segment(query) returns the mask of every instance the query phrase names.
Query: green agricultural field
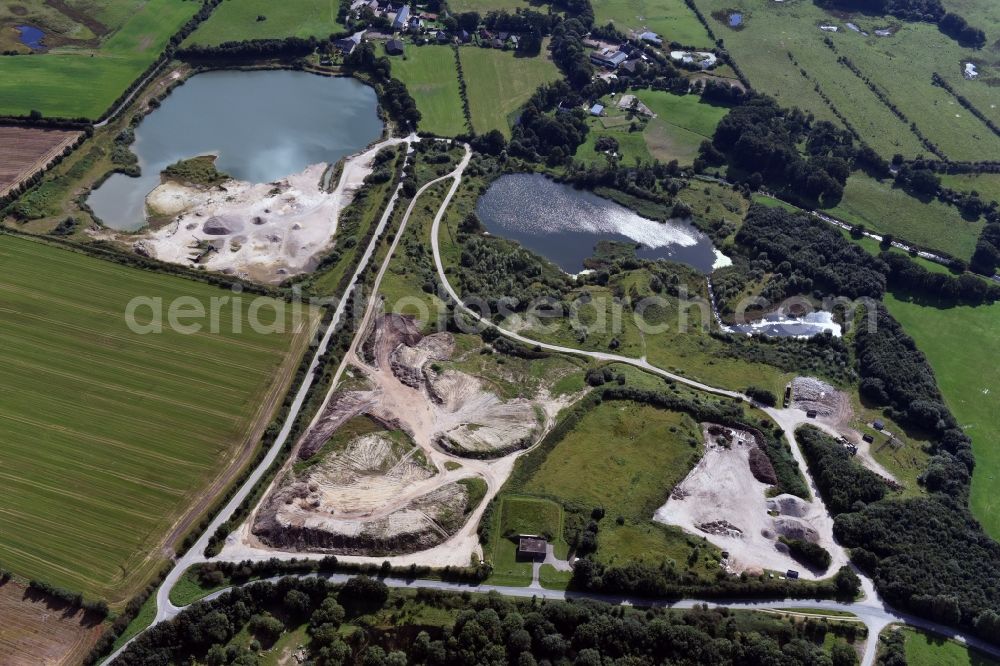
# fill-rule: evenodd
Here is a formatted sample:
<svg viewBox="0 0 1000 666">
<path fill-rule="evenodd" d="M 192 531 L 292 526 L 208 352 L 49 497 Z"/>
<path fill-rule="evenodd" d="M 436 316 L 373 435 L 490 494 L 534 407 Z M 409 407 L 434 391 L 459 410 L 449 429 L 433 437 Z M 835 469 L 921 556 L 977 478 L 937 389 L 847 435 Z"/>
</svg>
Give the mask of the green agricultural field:
<svg viewBox="0 0 1000 666">
<path fill-rule="evenodd" d="M 977 191 L 981 199 L 988 203 L 992 201 L 1000 202 L 1000 174 L 957 174 L 953 175 L 943 174 L 941 178 L 942 186 L 959 191 L 970 192 Z"/>
<path fill-rule="evenodd" d="M 308 338 L 311 314 L 296 325 L 290 313 L 283 315 L 287 332 L 268 334 L 251 329 L 246 295 L 241 315 L 219 308 L 219 334 L 204 330 L 187 334 L 171 330 L 164 315 L 164 333 L 132 333 L 124 317 L 132 298 L 162 299 L 164 309 L 183 296 L 181 316 L 197 303 L 209 310 L 211 297 L 227 295 L 220 288 L 181 278 L 141 271 L 17 237 L 0 234 L 0 305 L 4 313 L 0 320 L 1 403 L 0 408 L 0 477 L 5 492 L 0 522 L 0 566 L 26 577 L 35 577 L 115 603 L 132 596 L 162 561 L 162 548 L 182 536 L 189 511 L 202 509 L 194 500 L 220 490 L 228 471 L 253 449 L 291 381 Z M 261 309 L 261 323 L 278 322 L 272 305 Z M 137 310 L 136 322 L 151 322 L 151 307 Z M 237 321 L 244 332 L 233 333 Z"/>
<path fill-rule="evenodd" d="M 973 476 L 970 501 L 972 511 L 993 538 L 1000 539 L 1000 501 L 996 493 L 997 481 L 1000 476 L 1000 449 L 995 445 L 1000 439 L 1000 420 L 996 408 L 996 396 L 1000 389 L 1000 365 L 983 362 L 997 347 L 1000 336 L 1000 305 L 983 306 L 974 308 L 965 306 L 942 309 L 924 306 L 904 300 L 900 295 L 886 295 L 884 300 L 890 312 L 902 325 L 928 359 L 947 404 L 965 431 L 973 440 L 976 466 Z"/>
<path fill-rule="evenodd" d="M 682 0 L 594 0 L 595 24 L 602 26 L 610 22 L 619 30 L 626 34 L 648 30 L 659 34 L 665 43 L 678 42 L 686 46 L 709 47 L 713 45 L 713 41 L 695 15 Z"/>
<path fill-rule="evenodd" d="M 603 506 L 609 519 L 619 516 L 647 522 L 698 458 L 701 437 L 696 423 L 686 415 L 642 404 L 619 401 L 608 401 L 594 408 L 580 422 L 549 454 L 539 468 L 523 486 L 525 492 L 579 503 L 588 507 Z"/>
<path fill-rule="evenodd" d="M 540 3 L 530 3 L 525 0 L 454 0 L 448 3 L 448 6 L 451 11 L 458 13 L 474 11 L 484 15 L 491 11 L 499 11 L 503 10 L 513 14 L 519 9 L 524 9 Z"/>
<path fill-rule="evenodd" d="M 602 136 L 612 137 L 618 141 L 621 161 L 631 165 L 636 159 L 647 161 L 654 158 L 664 162 L 675 159 L 684 164 L 691 164 L 697 155 L 700 144 L 713 135 L 718 124 L 728 111 L 727 107 L 714 105 L 703 101 L 698 95 L 678 95 L 662 91 L 641 90 L 634 93 L 657 116 L 644 122 L 640 117 L 637 121 L 643 131 L 633 131 L 631 118 L 628 112 L 616 108 L 618 97 L 602 99 L 606 106 L 605 116 L 589 119 L 591 129 L 584 144 L 577 149 L 576 158 L 586 163 L 603 162 L 606 155 L 595 151 L 595 142 Z"/>
<path fill-rule="evenodd" d="M 26 115 L 34 109 L 50 117 L 82 117 L 95 119 L 105 112 L 121 94 L 161 53 L 174 33 L 197 12 L 200 3 L 178 0 L 149 0 L 134 11 L 125 23 L 100 45 L 87 47 L 71 46 L 56 48 L 44 54 L 0 58 L 0 115 Z M 121 4 L 136 5 L 121 0 Z"/>
<path fill-rule="evenodd" d="M 485 133 L 496 128 L 509 138 L 514 116 L 541 84 L 557 80 L 560 75 L 554 63 L 548 58 L 544 46 L 541 55 L 533 57 L 523 57 L 510 51 L 469 47 L 460 48 L 461 61 L 466 85 L 473 126 L 477 133 Z"/>
<path fill-rule="evenodd" d="M 851 224 L 864 224 L 869 230 L 882 234 L 889 233 L 919 246 L 942 251 L 966 261 L 971 257 L 983 225 L 981 221 L 966 221 L 957 208 L 935 200 L 924 202 L 911 196 L 904 190 L 894 186 L 892 180 L 878 181 L 861 173 L 850 175 L 841 203 L 826 212 Z"/>
<path fill-rule="evenodd" d="M 702 450 L 700 427 L 687 415 L 633 402 L 609 401 L 595 406 L 550 450 L 533 454 L 546 457 L 539 461 L 526 461 L 520 474 L 515 472 L 510 493 L 518 493 L 503 498 L 501 525 L 514 525 L 512 516 L 519 516 L 519 525 L 551 530 L 556 520 L 539 508 L 548 504 L 529 505 L 525 502 L 547 502 L 528 498 L 520 494 L 551 498 L 578 508 L 589 516 L 591 508 L 600 507 L 605 510 L 598 535 L 597 558 L 610 564 L 644 562 L 659 566 L 665 559 L 685 568 L 692 551 L 692 542 L 703 546 L 693 565 L 696 571 L 700 571 L 701 555 L 705 555 L 707 570 L 718 568 L 717 552 L 700 539 L 685 534 L 682 530 L 653 523 L 651 519 L 655 510 L 665 502 L 672 488 L 681 481 L 697 460 Z M 516 502 L 514 512 L 508 508 L 508 502 Z"/>
<path fill-rule="evenodd" d="M 897 152 L 909 157 L 928 152 L 908 126 L 911 121 L 950 158 L 958 160 L 981 160 L 1000 151 L 1000 138 L 958 104 L 944 89 L 931 85 L 931 76 L 936 71 L 989 115 L 1000 111 L 990 107 L 989 97 L 995 97 L 983 79 L 972 82 L 962 80 L 960 62 L 969 59 L 992 62 L 993 56 L 961 47 L 930 24 L 902 22 L 892 18 L 858 15 L 847 18 L 827 13 L 810 2 L 773 3 L 760 0 L 697 0 L 698 5 L 756 89 L 774 95 L 783 105 L 802 107 L 822 118 L 835 120 L 829 106 L 814 89 L 817 84 L 869 144 L 887 157 Z M 906 122 L 895 116 L 861 80 L 837 60 L 844 55 L 908 117 Z M 726 11 L 741 10 L 745 23 L 740 31 L 729 28 L 726 21 Z M 876 37 L 873 30 L 888 27 L 899 28 L 891 37 Z M 849 19 L 869 33 L 867 37 L 845 27 Z M 837 26 L 837 33 L 820 31 L 819 25 Z M 991 74 L 993 65 L 987 63 L 984 76 Z M 828 38 L 833 48 L 823 42 Z"/>
<path fill-rule="evenodd" d="M 907 666 L 996 666 L 1000 662 L 988 655 L 979 652 L 955 641 L 908 628 L 901 628 L 905 636 L 905 653 Z"/>
<path fill-rule="evenodd" d="M 336 22 L 340 3 L 336 0 L 284 0 L 277 2 L 270 0 L 224 0 L 213 13 L 186 41 L 185 45 L 217 45 L 227 41 L 295 37 L 326 37 L 331 34 L 343 32 L 344 26 Z"/>
<path fill-rule="evenodd" d="M 460 94 L 457 70 L 453 47 L 437 45 L 416 46 L 407 45 L 405 55 L 390 57 L 392 75 L 403 82 L 414 99 L 421 114 L 419 126 L 421 130 L 444 136 L 454 136 L 466 132 L 466 126 Z"/>
</svg>

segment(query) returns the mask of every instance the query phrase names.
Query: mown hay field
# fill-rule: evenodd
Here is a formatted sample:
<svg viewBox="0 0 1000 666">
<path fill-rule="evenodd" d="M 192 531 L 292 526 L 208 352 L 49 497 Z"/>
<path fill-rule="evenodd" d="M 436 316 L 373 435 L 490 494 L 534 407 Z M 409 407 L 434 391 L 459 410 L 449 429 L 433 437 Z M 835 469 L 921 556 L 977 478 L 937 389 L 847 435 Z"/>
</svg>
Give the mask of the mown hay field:
<svg viewBox="0 0 1000 666">
<path fill-rule="evenodd" d="M 183 319 L 180 323 L 205 322 L 205 329 L 188 335 L 169 327 L 168 308 L 175 299 L 186 297 L 188 312 L 197 302 L 209 310 L 212 297 L 233 295 L 205 283 L 133 269 L 19 237 L 0 235 L 0 310 L 0 368 L 0 461 L 0 480 L 4 489 L 0 504 L 0 566 L 26 577 L 33 577 L 115 603 L 129 597 L 163 560 L 168 537 L 183 537 L 185 517 L 223 483 L 255 446 L 291 381 L 307 342 L 314 313 L 308 309 L 295 329 L 290 311 L 278 318 L 270 298 L 259 311 L 261 324 L 287 322 L 284 333 L 255 332 L 250 326 L 250 295 L 243 294 L 242 313 L 234 317 L 231 303 L 219 309 L 219 334 L 208 332 L 207 319 Z M 163 300 L 163 333 L 133 333 L 125 322 L 126 306 L 135 296 Z M 151 322 L 151 307 L 136 311 L 138 323 Z"/>
<path fill-rule="evenodd" d="M 178 0 L 149 0 L 143 4 L 118 0 L 119 4 L 135 5 L 127 20 L 99 45 L 59 47 L 45 53 L 0 58 L 0 115 L 21 116 L 36 110 L 48 117 L 95 119 L 109 109 L 112 104 L 145 69 L 159 57 L 173 34 L 198 11 L 201 3 Z"/>
<path fill-rule="evenodd" d="M 548 57 L 544 45 L 539 56 L 529 57 L 510 51 L 469 47 L 460 48 L 461 63 L 466 84 L 473 127 L 477 133 L 483 134 L 495 129 L 500 131 L 509 138 L 516 114 L 541 84 L 556 81 L 561 76 L 555 64 Z"/>
<path fill-rule="evenodd" d="M 761 0 L 697 0 L 698 6 L 756 89 L 775 96 L 783 105 L 801 107 L 824 119 L 837 120 L 815 88 L 817 84 L 869 144 L 888 158 L 897 152 L 909 157 L 929 153 L 908 125 L 911 121 L 952 160 L 983 160 L 1000 151 L 1000 139 L 942 88 L 932 85 L 931 76 L 936 71 L 988 115 L 1000 113 L 988 100 L 995 96 L 985 80 L 966 81 L 961 76 L 961 62 L 972 60 L 982 64 L 985 79 L 992 75 L 997 66 L 995 51 L 965 49 L 930 24 L 905 22 L 889 17 L 854 15 L 848 17 L 829 14 L 808 1 L 780 3 Z M 864 77 L 907 117 L 902 121 L 875 95 Z M 727 26 L 727 12 L 734 10 L 743 14 L 743 26 L 737 30 Z M 862 74 L 860 78 L 837 60 L 841 57 L 849 58 Z M 879 37 L 873 31 L 888 28 L 896 31 L 891 36 Z M 855 24 L 868 35 L 847 28 L 847 21 Z M 838 32 L 824 32 L 820 25 L 838 27 Z"/>
<path fill-rule="evenodd" d="M 0 126 L 0 153 L 4 156 L 0 166 L 0 196 L 46 165 L 79 137 L 81 133 L 76 131 L 8 126 Z"/>
<path fill-rule="evenodd" d="M 610 22 L 619 30 L 628 35 L 631 31 L 642 32 L 647 30 L 657 33 L 667 44 L 674 41 L 687 46 L 708 47 L 713 46 L 713 41 L 692 10 L 681 0 L 594 0 L 595 25 L 603 26 Z"/>
<path fill-rule="evenodd" d="M 331 34 L 343 32 L 344 28 L 337 20 L 339 5 L 338 0 L 283 0 L 279 3 L 272 0 L 226 0 L 217 7 L 211 16 L 185 41 L 185 45 L 216 45 L 229 41 L 294 37 L 327 37 Z"/>
<path fill-rule="evenodd" d="M 1000 365 L 983 360 L 993 357 L 1000 338 L 1000 305 L 972 307 L 964 306 L 941 308 L 926 306 L 907 300 L 901 295 L 888 294 L 885 298 L 886 306 L 927 357 L 946 402 L 964 430 L 972 439 L 976 463 L 971 486 L 970 507 L 987 532 L 995 539 L 1000 539 L 1000 500 L 996 492 L 996 479 L 1000 472 L 1000 416 L 996 413 L 997 395 L 1000 390 Z"/>
<path fill-rule="evenodd" d="M 46 596 L 35 594 L 24 585 L 13 580 L 0 584 L 0 626 L 4 627 L 0 633 L 0 663 L 12 666 L 25 666 L 39 664 L 58 666 L 83 663 L 86 656 L 105 628 L 100 619 L 94 614 L 70 608 L 67 604 Z"/>
<path fill-rule="evenodd" d="M 454 52 L 450 46 L 428 45 L 420 47 L 407 44 L 404 56 L 390 56 L 392 75 L 404 83 L 414 99 L 421 114 L 419 129 L 442 136 L 454 136 L 466 132 L 466 126 L 460 94 L 457 69 Z"/>
</svg>

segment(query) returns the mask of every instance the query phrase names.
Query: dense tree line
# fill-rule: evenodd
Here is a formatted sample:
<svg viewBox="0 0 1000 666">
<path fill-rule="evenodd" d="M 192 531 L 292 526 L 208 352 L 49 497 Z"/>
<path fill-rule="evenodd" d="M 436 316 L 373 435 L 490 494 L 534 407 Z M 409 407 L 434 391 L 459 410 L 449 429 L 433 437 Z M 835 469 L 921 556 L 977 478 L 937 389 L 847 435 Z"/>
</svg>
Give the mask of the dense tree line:
<svg viewBox="0 0 1000 666">
<path fill-rule="evenodd" d="M 809 466 L 810 471 L 829 510 L 834 515 L 855 510 L 860 507 L 884 498 L 888 490 L 886 483 L 877 475 L 855 462 L 848 450 L 819 429 L 811 426 L 803 426 L 796 431 L 796 440 L 799 444 Z"/>
<path fill-rule="evenodd" d="M 118 659 L 122 665 L 163 663 L 256 664 L 260 650 L 271 645 L 286 631 L 305 624 L 310 639 L 306 646 L 308 662 L 321 666 L 350 663 L 378 666 L 477 664 L 530 666 L 552 663 L 597 666 L 604 664 L 630 664 L 638 666 L 666 663 L 746 666 L 759 664 L 848 666 L 857 662 L 849 643 L 865 636 L 857 624 L 812 620 L 798 622 L 703 607 L 683 612 L 629 609 L 593 601 L 556 602 L 512 601 L 493 594 L 474 597 L 420 589 L 413 600 L 449 617 L 448 623 L 417 625 L 398 620 L 373 624 L 361 616 L 398 617 L 395 610 L 406 602 L 377 580 L 356 577 L 339 587 L 321 579 L 282 579 L 273 583 L 257 583 L 229 592 L 217 600 L 196 604 L 170 622 L 162 623 L 140 636 Z M 827 634 L 842 637 L 829 653 L 822 648 Z M 242 631 L 251 635 L 250 643 L 230 640 Z M 351 632 L 340 629 L 349 623 Z"/>
<path fill-rule="evenodd" d="M 684 574 L 668 567 L 659 567 L 634 561 L 623 565 L 609 565 L 584 556 L 574 564 L 573 584 L 581 589 L 612 594 L 625 594 L 647 597 L 670 598 L 699 597 L 722 598 L 730 597 L 753 598 L 829 598 L 834 597 L 853 599 L 860 588 L 860 580 L 848 566 L 842 567 L 832 578 L 820 581 L 786 580 L 759 578 L 743 575 L 738 578 L 721 576 L 709 585 L 686 582 Z"/>
<path fill-rule="evenodd" d="M 206 45 L 194 44 L 177 51 L 176 56 L 181 59 L 190 61 L 205 62 L 271 59 L 293 59 L 306 56 L 314 52 L 321 42 L 313 37 L 305 38 L 290 37 L 281 39 L 253 39 L 224 42 L 218 45 Z"/>
<path fill-rule="evenodd" d="M 873 503 L 855 512 L 842 514 L 835 519 L 835 536 L 845 545 L 852 548 L 852 559 L 871 576 L 884 599 L 895 606 L 952 626 L 964 626 L 987 640 L 997 642 L 1000 632 L 1000 546 L 987 535 L 961 502 L 940 493 L 926 497 Z"/>
<path fill-rule="evenodd" d="M 856 353 L 861 379 L 860 390 L 862 397 L 876 405 L 885 407 L 892 420 L 920 428 L 940 438 L 943 449 L 960 457 L 971 471 L 973 465 L 968 437 L 959 429 L 953 416 L 944 404 L 933 373 L 924 355 L 880 302 L 867 305 L 865 315 L 855 334 Z"/>
<path fill-rule="evenodd" d="M 888 283 L 893 289 L 923 297 L 930 297 L 940 304 L 958 304 L 979 305 L 1000 300 L 1000 285 L 989 282 L 968 272 L 957 276 L 931 271 L 899 252 L 884 252 L 879 256 L 885 265 Z M 989 275 L 993 274 L 1000 256 L 994 244 L 1000 242 L 1000 225 L 994 224 L 985 227 L 972 262 L 973 269 Z"/>
<path fill-rule="evenodd" d="M 370 42 L 364 41 L 353 52 L 344 59 L 344 66 L 354 71 L 360 71 L 369 74 L 380 90 L 379 100 L 388 115 L 405 131 L 414 131 L 421 119 L 421 115 L 412 96 L 401 81 L 391 77 L 391 65 L 389 59 L 385 56 L 378 57 L 375 52 L 375 46 Z"/>
<path fill-rule="evenodd" d="M 836 296 L 879 298 L 886 287 L 885 268 L 883 263 L 843 237 L 837 229 L 815 218 L 757 204 L 751 207 L 735 240 L 755 256 L 763 255 L 781 271 L 791 273 L 795 271 L 812 281 L 814 287 Z"/>
</svg>

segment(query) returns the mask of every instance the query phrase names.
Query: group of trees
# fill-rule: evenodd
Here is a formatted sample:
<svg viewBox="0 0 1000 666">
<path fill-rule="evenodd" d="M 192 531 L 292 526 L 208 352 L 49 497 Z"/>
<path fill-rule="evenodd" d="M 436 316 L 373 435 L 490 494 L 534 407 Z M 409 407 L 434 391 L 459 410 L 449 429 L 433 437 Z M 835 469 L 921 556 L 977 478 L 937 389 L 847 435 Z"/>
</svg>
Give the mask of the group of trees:
<svg viewBox="0 0 1000 666">
<path fill-rule="evenodd" d="M 780 208 L 772 208 L 757 204 L 751 207 L 736 238 L 737 243 L 746 248 L 751 256 L 764 256 L 775 265 L 777 271 L 791 275 L 797 273 L 809 279 L 815 287 L 835 296 L 879 298 L 885 290 L 886 282 L 884 264 L 864 251 L 861 247 L 848 241 L 832 226 L 809 216 L 794 214 Z"/>
<path fill-rule="evenodd" d="M 816 428 L 806 427 L 797 431 L 797 438 L 827 506 L 835 516 L 835 537 L 851 550 L 852 560 L 874 580 L 882 596 L 889 603 L 951 626 L 964 626 L 993 641 L 1000 629 L 1000 616 L 996 611 L 1000 602 L 1000 545 L 985 535 L 965 505 L 964 494 L 953 486 L 967 484 L 969 477 L 966 469 L 947 452 L 934 455 L 923 480 L 931 495 L 914 499 L 886 499 L 889 490 L 883 480 L 854 461 L 844 448 Z M 949 465 L 955 469 L 943 471 Z"/>
<path fill-rule="evenodd" d="M 929 297 L 941 305 L 959 303 L 973 305 L 992 303 L 1000 299 L 1000 286 L 969 273 L 963 273 L 957 276 L 930 271 L 899 252 L 884 252 L 879 256 L 885 265 L 888 284 L 894 288 L 921 297 Z M 992 275 L 1000 258 L 1000 252 L 996 251 L 1000 245 L 1000 223 L 985 226 L 970 267 L 979 272 Z"/>
<path fill-rule="evenodd" d="M 974 271 L 983 275 L 993 276 L 1000 265 L 1000 222 L 985 224 L 977 243 L 976 248 L 970 262 L 970 268 Z"/>
<path fill-rule="evenodd" d="M 474 598 L 421 589 L 410 603 L 396 597 L 378 580 L 356 578 L 339 587 L 321 579 L 284 579 L 275 583 L 260 583 L 237 589 L 213 601 L 196 604 L 170 622 L 160 624 L 140 636 L 119 658 L 121 665 L 173 663 L 256 665 L 262 650 L 270 646 L 286 631 L 304 625 L 310 638 L 306 648 L 309 662 L 322 666 L 349 663 L 380 666 L 475 664 L 531 666 L 548 663 L 572 663 L 577 665 L 687 663 L 720 665 L 779 663 L 785 666 L 824 664 L 850 666 L 858 662 L 850 643 L 866 636 L 856 623 L 810 620 L 799 622 L 701 607 L 681 613 L 659 609 L 640 610 L 590 601 L 563 602 L 511 601 L 494 594 Z M 424 605 L 449 621 L 415 629 L 395 619 L 404 603 Z M 357 618 L 374 613 L 389 620 L 375 623 Z M 251 635 L 250 643 L 230 640 L 241 631 Z M 823 648 L 825 642 L 832 642 L 829 652 Z M 352 631 L 340 630 L 347 623 Z"/>
<path fill-rule="evenodd" d="M 830 206 L 840 200 L 855 154 L 852 134 L 826 121 L 815 122 L 811 116 L 796 108 L 784 109 L 774 99 L 765 95 L 749 95 L 743 103 L 730 111 L 718 125 L 711 141 L 702 142 L 698 164 L 718 166 L 729 163 L 729 180 L 749 183 L 754 190 L 765 184 L 791 198 L 807 203 L 822 202 Z M 804 157 L 798 148 L 804 142 L 806 150 Z"/>
<path fill-rule="evenodd" d="M 880 477 L 861 465 L 856 464 L 848 450 L 819 429 L 811 426 L 804 426 L 796 431 L 796 438 L 808 463 L 810 471 L 831 513 L 835 515 L 854 510 L 860 506 L 883 499 L 887 495 L 888 487 Z"/>
</svg>

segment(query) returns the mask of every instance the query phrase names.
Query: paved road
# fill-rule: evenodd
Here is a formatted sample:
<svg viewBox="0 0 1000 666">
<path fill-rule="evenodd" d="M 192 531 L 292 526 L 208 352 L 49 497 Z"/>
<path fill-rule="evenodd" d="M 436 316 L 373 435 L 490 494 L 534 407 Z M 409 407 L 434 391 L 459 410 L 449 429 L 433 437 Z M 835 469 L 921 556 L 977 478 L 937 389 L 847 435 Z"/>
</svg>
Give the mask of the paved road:
<svg viewBox="0 0 1000 666">
<path fill-rule="evenodd" d="M 389 577 L 382 579 L 388 587 L 400 589 L 430 589 L 458 593 L 465 592 L 486 593 L 495 592 L 504 596 L 519 598 L 536 598 L 560 601 L 586 599 L 615 604 L 683 610 L 702 605 L 740 610 L 779 611 L 794 615 L 807 615 L 784 609 L 813 609 L 831 612 L 830 619 L 851 619 L 833 616 L 834 613 L 851 613 L 868 628 L 869 635 L 862 664 L 869 665 L 874 663 L 879 633 L 887 626 L 894 623 L 903 623 L 948 637 L 976 648 L 993 656 L 1000 657 L 1000 648 L 981 640 L 967 636 L 946 626 L 900 612 L 876 600 L 868 599 L 851 603 L 820 599 L 795 599 L 773 600 L 741 599 L 684 599 L 680 600 L 652 599 L 540 588 L 466 584 L 422 579 L 405 579 Z M 345 574 L 324 574 L 320 576 L 334 583 L 344 583 L 353 576 Z M 227 588 L 207 596 L 204 600 L 211 600 L 219 597 L 233 588 Z M 304 574 L 297 577 L 316 577 L 318 574 Z M 275 577 L 267 580 L 276 581 L 281 577 Z"/>
</svg>

